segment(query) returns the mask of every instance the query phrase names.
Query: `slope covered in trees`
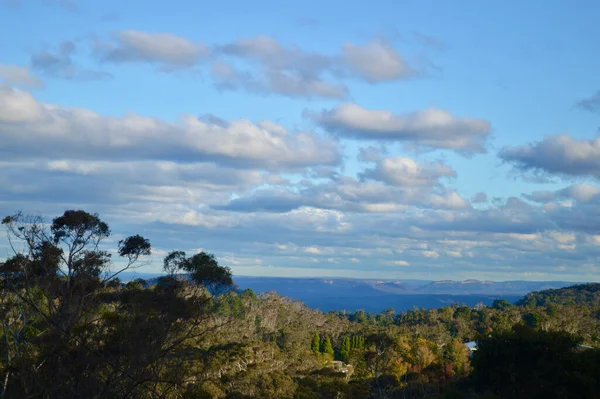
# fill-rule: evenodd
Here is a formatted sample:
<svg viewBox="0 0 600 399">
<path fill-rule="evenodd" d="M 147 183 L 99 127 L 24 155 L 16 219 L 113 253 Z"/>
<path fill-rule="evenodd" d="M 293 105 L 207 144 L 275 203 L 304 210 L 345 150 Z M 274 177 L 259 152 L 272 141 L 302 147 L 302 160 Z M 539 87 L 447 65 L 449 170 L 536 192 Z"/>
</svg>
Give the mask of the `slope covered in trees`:
<svg viewBox="0 0 600 399">
<path fill-rule="evenodd" d="M 588 284 L 580 284 L 564 288 L 547 290 L 529 293 L 518 303 L 522 305 L 544 306 L 555 305 L 580 305 L 600 307 L 600 283 L 590 283 Z"/>
<path fill-rule="evenodd" d="M 491 307 L 451 305 L 440 309 L 415 309 L 397 314 L 393 309 L 377 314 L 336 312 L 323 313 L 308 308 L 301 303 L 270 293 L 257 296 L 250 290 L 240 291 L 233 286 L 230 269 L 220 265 L 215 257 L 203 252 L 191 255 L 176 250 L 164 258 L 165 276 L 149 285 L 142 281 L 119 282 L 119 273 L 139 264 L 152 251 L 150 242 L 137 234 L 119 241 L 114 251 L 121 259 L 113 263 L 108 240 L 111 229 L 97 216 L 81 211 L 67 211 L 47 225 L 40 219 L 17 214 L 3 220 L 15 249 L 22 248 L 0 266 L 0 398 L 445 398 L 528 398 L 544 392 L 547 397 L 598 398 L 598 350 L 577 351 L 577 345 L 599 346 L 599 307 L 570 303 L 528 302 L 515 306 L 499 299 Z M 464 342 L 477 339 L 480 348 L 471 356 Z"/>
</svg>

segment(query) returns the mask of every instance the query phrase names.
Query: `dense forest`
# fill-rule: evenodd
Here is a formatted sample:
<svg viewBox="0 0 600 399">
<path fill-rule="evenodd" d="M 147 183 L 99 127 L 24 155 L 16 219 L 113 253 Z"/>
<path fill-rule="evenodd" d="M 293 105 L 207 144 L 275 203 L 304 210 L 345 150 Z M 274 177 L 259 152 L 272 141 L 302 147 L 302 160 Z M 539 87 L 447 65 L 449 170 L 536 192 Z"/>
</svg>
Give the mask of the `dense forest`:
<svg viewBox="0 0 600 399">
<path fill-rule="evenodd" d="M 255 295 L 251 290 L 239 291 L 233 283 L 231 271 L 209 253 L 170 252 L 164 259 L 164 276 L 151 284 L 141 280 L 122 283 L 118 274 L 143 263 L 152 250 L 150 242 L 139 234 L 117 241 L 110 241 L 110 228 L 95 214 L 71 209 L 47 224 L 40 218 L 18 213 L 3 220 L 14 254 L 0 265 L 0 398 L 433 398 L 600 398 L 600 335 L 600 293 L 597 284 L 581 285 L 563 289 L 532 293 L 515 305 L 499 299 L 490 306 L 465 307 L 458 304 L 439 309 L 414 309 L 400 314 L 391 309 L 380 314 L 335 312 L 323 313 L 273 293 Z M 471 353 L 465 342 L 477 341 L 477 349 Z"/>
</svg>

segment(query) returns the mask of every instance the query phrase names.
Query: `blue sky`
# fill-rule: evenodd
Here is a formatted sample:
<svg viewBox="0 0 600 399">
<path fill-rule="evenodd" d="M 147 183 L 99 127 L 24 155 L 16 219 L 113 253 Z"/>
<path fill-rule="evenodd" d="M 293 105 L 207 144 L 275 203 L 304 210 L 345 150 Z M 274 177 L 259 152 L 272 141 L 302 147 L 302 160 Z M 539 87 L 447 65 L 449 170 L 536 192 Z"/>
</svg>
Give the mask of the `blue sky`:
<svg viewBox="0 0 600 399">
<path fill-rule="evenodd" d="M 0 210 L 5 216 L 19 210 L 51 218 L 72 207 L 96 212 L 111 225 L 116 237 L 139 232 L 149 237 L 155 249 L 152 259 L 140 271 L 159 271 L 162 257 L 172 249 L 212 251 L 237 274 L 252 275 L 394 278 L 593 281 L 599 277 L 600 245 L 600 87 L 597 20 L 600 5 L 593 1 L 563 2 L 399 1 L 363 2 L 240 2 L 146 1 L 0 0 Z M 0 258 L 11 255 L 2 239 Z"/>
</svg>

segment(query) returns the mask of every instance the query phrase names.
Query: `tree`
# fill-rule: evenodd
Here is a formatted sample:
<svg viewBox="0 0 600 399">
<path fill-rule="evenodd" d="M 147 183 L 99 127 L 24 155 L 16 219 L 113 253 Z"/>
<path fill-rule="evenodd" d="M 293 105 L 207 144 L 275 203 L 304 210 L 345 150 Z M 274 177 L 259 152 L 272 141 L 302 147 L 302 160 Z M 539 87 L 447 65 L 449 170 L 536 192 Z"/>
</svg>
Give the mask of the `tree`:
<svg viewBox="0 0 600 399">
<path fill-rule="evenodd" d="M 15 254 L 1 266 L 6 271 L 0 291 L 3 298 L 12 298 L 9 302 L 2 300 L 0 312 L 10 316 L 11 321 L 18 320 L 20 331 L 17 338 L 10 322 L 2 322 L 2 335 L 12 334 L 16 338 L 7 358 L 12 378 L 4 384 L 4 390 L 8 385 L 17 396 L 38 396 L 42 391 L 48 396 L 73 395 L 78 390 L 77 385 L 85 380 L 90 390 L 98 385 L 98 370 L 90 371 L 98 366 L 98 360 L 84 361 L 89 357 L 100 356 L 88 341 L 97 321 L 96 313 L 106 289 L 116 289 L 112 283 L 119 273 L 135 265 L 140 258 L 151 253 L 149 241 L 140 236 L 133 236 L 119 241 L 118 254 L 127 259 L 125 267 L 110 276 L 108 271 L 112 263 L 110 254 L 100 248 L 101 242 L 110 236 L 110 228 L 96 215 L 80 210 L 68 210 L 47 225 L 40 216 L 23 215 L 22 211 L 1 220 L 7 230 L 9 243 Z M 61 381 L 65 390 L 59 395 L 56 381 Z M 18 241 L 24 244 L 21 251 L 16 250 Z M 99 279 L 104 272 L 109 276 L 104 280 Z"/>
<path fill-rule="evenodd" d="M 316 354 L 320 353 L 321 345 L 320 341 L 320 337 L 318 333 L 315 333 L 311 343 L 311 350 Z"/>
<path fill-rule="evenodd" d="M 220 266 L 217 261 L 214 255 L 202 252 L 187 258 L 185 252 L 181 251 L 173 251 L 165 257 L 163 264 L 163 268 L 171 277 L 178 271 L 183 271 L 189 274 L 192 280 L 198 284 L 206 288 L 211 294 L 216 295 L 226 292 L 234 287 L 231 270 L 229 267 Z"/>
<path fill-rule="evenodd" d="M 109 280 L 131 267 L 138 261 L 141 256 L 146 256 L 151 254 L 151 246 L 150 241 L 139 235 L 135 235 L 119 241 L 118 248 L 119 256 L 127 258 L 127 263 L 125 267 L 106 279 Z"/>
<path fill-rule="evenodd" d="M 51 225 L 52 238 L 53 244 L 64 248 L 63 262 L 66 268 L 67 286 L 69 286 L 74 275 L 80 273 L 90 273 L 98 275 L 104 265 L 99 261 L 104 260 L 107 256 L 98 249 L 100 242 L 110 236 L 110 231 L 108 225 L 104 222 L 100 220 L 97 214 L 90 214 L 81 210 L 67 210 L 63 215 L 54 219 Z M 85 260 L 93 262 L 93 267 L 85 267 L 90 265 Z"/>
<path fill-rule="evenodd" d="M 492 304 L 491 307 L 498 310 L 502 310 L 501 311 L 514 306 L 509 302 L 507 300 L 501 299 L 495 299 Z"/>
<path fill-rule="evenodd" d="M 443 351 L 443 357 L 444 361 L 450 363 L 452 371 L 454 375 L 460 375 L 466 373 L 468 370 L 468 363 L 469 351 L 466 346 L 456 339 L 452 339 L 448 344 L 444 346 Z"/>
<path fill-rule="evenodd" d="M 322 341 L 322 353 L 332 356 L 334 355 L 334 350 L 331 343 L 330 339 L 327 335 L 325 338 L 326 339 Z"/>
<path fill-rule="evenodd" d="M 343 338 L 342 343 L 340 350 L 340 356 L 341 360 L 347 363 L 349 362 L 351 351 L 351 349 L 352 351 L 350 338 L 347 336 Z"/>
<path fill-rule="evenodd" d="M 186 260 L 185 256 L 186 256 L 185 252 L 181 251 L 172 251 L 165 257 L 163 263 L 163 267 L 164 271 L 168 273 L 169 276 L 173 276 L 179 270 L 183 270 L 183 264 Z"/>
<path fill-rule="evenodd" d="M 365 345 L 365 338 L 362 336 L 354 336 L 352 337 L 351 348 L 354 349 L 360 350 L 364 349 Z"/>
</svg>

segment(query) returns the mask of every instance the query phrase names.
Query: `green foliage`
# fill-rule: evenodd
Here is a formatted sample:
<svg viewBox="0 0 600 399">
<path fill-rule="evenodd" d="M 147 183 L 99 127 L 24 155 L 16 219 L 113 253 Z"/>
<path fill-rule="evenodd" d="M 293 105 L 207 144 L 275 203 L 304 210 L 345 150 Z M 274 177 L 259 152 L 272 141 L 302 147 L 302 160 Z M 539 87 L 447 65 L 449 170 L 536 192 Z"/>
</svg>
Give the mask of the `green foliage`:
<svg viewBox="0 0 600 399">
<path fill-rule="evenodd" d="M 110 231 L 108 225 L 99 219 L 98 214 L 90 214 L 81 210 L 67 210 L 63 215 L 54 219 L 51 226 L 51 230 L 55 244 L 62 242 L 71 247 L 82 248 L 89 243 L 96 243 L 110 235 Z"/>
<path fill-rule="evenodd" d="M 313 353 L 317 354 L 321 352 L 321 342 L 320 337 L 318 333 L 315 333 L 315 334 L 313 337 L 311 344 L 311 349 L 313 352 Z"/>
<path fill-rule="evenodd" d="M 351 347 L 352 349 L 356 349 L 361 350 L 365 348 L 365 337 L 361 336 L 353 336 L 352 338 Z"/>
<path fill-rule="evenodd" d="M 118 250 L 119 256 L 126 257 L 131 261 L 137 260 L 140 256 L 151 255 L 151 246 L 150 241 L 139 235 L 135 235 L 119 241 Z"/>
<path fill-rule="evenodd" d="M 527 314 L 523 316 L 523 319 L 527 326 L 531 328 L 539 328 L 541 324 L 542 320 L 542 316 L 536 312 L 532 312 Z"/>
<path fill-rule="evenodd" d="M 471 315 L 471 311 L 470 308 L 463 306 L 464 307 L 460 307 L 455 310 L 454 317 L 457 318 L 470 319 Z"/>
<path fill-rule="evenodd" d="M 468 372 L 469 364 L 469 352 L 465 345 L 456 339 L 452 339 L 448 344 L 444 346 L 443 351 L 443 357 L 444 361 L 450 365 L 453 375 L 463 375 Z"/>
<path fill-rule="evenodd" d="M 349 362 L 350 357 L 352 349 L 350 338 L 347 336 L 345 336 L 342 341 L 342 344 L 340 350 L 340 356 L 341 360 L 347 363 Z"/>
<path fill-rule="evenodd" d="M 574 305 L 600 307 L 600 283 L 590 283 L 588 284 L 581 284 L 558 289 L 552 289 L 539 292 L 533 292 L 528 294 L 516 304 L 523 306 L 536 307 L 554 305 Z"/>
<path fill-rule="evenodd" d="M 218 265 L 217 261 L 214 255 L 201 252 L 187 259 L 183 267 L 184 270 L 189 273 L 194 281 L 206 287 L 213 294 L 219 293 L 233 285 L 232 274 L 230 268 Z"/>
<path fill-rule="evenodd" d="M 334 350 L 329 337 L 327 335 L 323 341 L 322 340 L 322 345 L 321 352 L 328 355 L 333 356 L 334 354 Z"/>
<path fill-rule="evenodd" d="M 186 253 L 183 251 L 172 251 L 164 258 L 163 265 L 163 270 L 168 273 L 168 275 L 172 276 L 179 270 L 183 270 L 183 265 L 186 260 Z"/>
<path fill-rule="evenodd" d="M 491 307 L 494 309 L 499 310 L 501 311 L 509 308 L 513 306 L 511 303 L 506 300 L 502 299 L 495 299 L 492 304 Z"/>
<path fill-rule="evenodd" d="M 219 265 L 214 255 L 203 252 L 201 252 L 190 257 L 186 257 L 186 253 L 182 251 L 171 251 L 165 258 L 163 264 L 163 269 L 167 272 L 169 276 L 173 276 L 178 271 L 188 273 L 192 280 L 206 288 L 211 294 L 216 295 L 226 292 L 233 288 L 232 274 L 230 268 Z"/>
</svg>

